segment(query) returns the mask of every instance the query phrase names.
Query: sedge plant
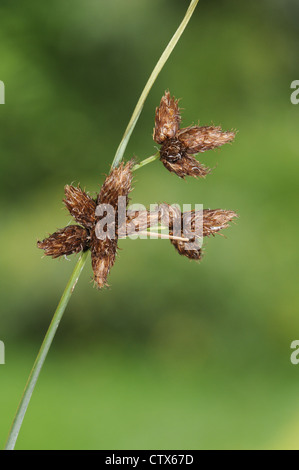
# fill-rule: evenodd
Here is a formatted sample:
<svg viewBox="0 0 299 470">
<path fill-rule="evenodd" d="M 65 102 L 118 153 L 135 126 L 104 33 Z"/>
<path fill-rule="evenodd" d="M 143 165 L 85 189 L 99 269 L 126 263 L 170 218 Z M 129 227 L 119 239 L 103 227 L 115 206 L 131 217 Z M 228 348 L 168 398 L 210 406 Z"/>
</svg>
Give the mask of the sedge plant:
<svg viewBox="0 0 299 470">
<path fill-rule="evenodd" d="M 194 228 L 200 220 L 203 229 L 202 236 L 213 235 L 227 226 L 236 215 L 234 211 L 214 210 L 206 210 L 200 215 L 193 211 L 185 213 L 164 203 L 153 214 L 146 210 L 140 211 L 128 211 L 122 225 L 113 226 L 115 237 L 105 236 L 101 238 L 97 230 L 103 219 L 103 213 L 98 212 L 99 206 L 110 206 L 118 212 L 119 197 L 124 199 L 124 208 L 127 208 L 133 173 L 148 164 L 159 158 L 167 170 L 182 178 L 186 176 L 204 177 L 210 172 L 194 158 L 195 154 L 218 147 L 233 140 L 235 134 L 232 130 L 224 132 L 220 127 L 208 126 L 190 126 L 186 128 L 180 128 L 180 111 L 177 100 L 166 90 L 156 111 L 153 139 L 161 147 L 155 154 L 138 163 L 133 158 L 125 164 L 123 160 L 127 145 L 140 115 L 146 99 L 155 81 L 185 29 L 195 9 L 199 0 L 192 0 L 181 23 L 162 54 L 150 76 L 141 94 L 112 162 L 111 170 L 95 200 L 79 187 L 66 185 L 64 203 L 77 224 L 68 226 L 59 230 L 43 241 L 38 242 L 38 247 L 44 250 L 45 255 L 55 257 L 77 253 L 79 257 L 77 262 L 60 300 L 33 366 L 15 415 L 5 446 L 5 450 L 13 450 L 15 446 L 24 418 L 40 373 L 63 315 L 89 255 L 91 256 L 95 285 L 101 289 L 107 285 L 107 278 L 115 260 L 118 238 L 126 237 L 136 229 L 141 234 L 149 234 L 148 229 L 157 223 L 161 227 L 169 228 L 169 235 L 153 234 L 164 238 L 168 238 L 179 254 L 194 260 L 200 260 L 202 255 L 201 247 L 194 236 Z M 176 228 L 178 221 L 180 226 L 183 219 L 189 221 L 190 233 Z M 195 243 L 195 247 L 190 248 L 190 242 Z"/>
</svg>

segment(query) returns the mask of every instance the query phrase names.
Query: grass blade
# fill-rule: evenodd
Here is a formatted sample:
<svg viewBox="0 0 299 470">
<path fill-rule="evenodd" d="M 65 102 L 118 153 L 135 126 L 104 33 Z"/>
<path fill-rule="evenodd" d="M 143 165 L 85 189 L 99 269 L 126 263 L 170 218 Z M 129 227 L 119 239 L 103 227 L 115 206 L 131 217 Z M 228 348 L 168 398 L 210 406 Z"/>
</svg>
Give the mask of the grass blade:
<svg viewBox="0 0 299 470">
<path fill-rule="evenodd" d="M 140 97 L 134 110 L 131 118 L 121 141 L 115 155 L 112 165 L 112 167 L 117 167 L 123 159 L 124 153 L 131 135 L 137 122 L 148 94 L 159 74 L 172 52 L 185 29 L 196 7 L 199 0 L 192 0 L 188 9 L 182 21 L 160 58 L 150 76 Z"/>
<path fill-rule="evenodd" d="M 70 298 L 73 292 L 86 261 L 89 252 L 85 251 L 80 257 L 77 263 L 65 289 L 53 317 L 32 369 L 26 385 L 20 402 L 15 415 L 4 450 L 13 450 L 28 406 L 42 367 L 54 338 L 55 334 Z"/>
</svg>

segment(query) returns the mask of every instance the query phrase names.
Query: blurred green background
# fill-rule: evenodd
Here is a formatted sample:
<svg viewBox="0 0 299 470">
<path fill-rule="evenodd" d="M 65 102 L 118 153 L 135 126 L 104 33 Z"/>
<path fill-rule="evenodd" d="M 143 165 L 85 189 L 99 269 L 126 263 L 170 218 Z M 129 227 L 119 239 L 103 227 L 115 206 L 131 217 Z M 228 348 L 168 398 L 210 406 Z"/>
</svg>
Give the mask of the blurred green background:
<svg viewBox="0 0 299 470">
<path fill-rule="evenodd" d="M 182 99 L 183 126 L 195 122 L 239 129 L 236 141 L 218 151 L 205 153 L 201 158 L 206 165 L 217 168 L 204 180 L 182 180 L 167 172 L 158 161 L 136 172 L 132 202 L 203 203 L 206 208 L 236 209 L 240 216 L 236 224 L 215 238 L 206 241 L 204 260 L 199 265 L 179 256 L 167 240 L 122 240 L 120 255 L 109 277 L 111 288 L 100 292 L 93 288 L 91 267 L 88 261 L 58 331 L 30 404 L 17 444 L 17 449 L 244 449 L 248 448 L 299 449 L 299 366 L 290 364 L 291 342 L 299 338 L 298 285 L 298 139 L 299 107 L 290 103 L 290 83 L 298 78 L 299 5 L 293 0 L 212 1 L 202 0 L 181 40 L 152 89 L 125 155 L 142 159 L 156 152 L 152 136 L 155 109 L 165 89 Z M 185 0 L 72 0 L 14 2 L 2 0 L 0 8 L 0 78 L 6 85 L 6 104 L 0 107 L 1 203 L 1 309 L 0 338 L 6 345 L 6 364 L 0 367 L 0 442 L 4 444 L 20 396 L 50 320 L 76 261 L 45 259 L 35 242 L 71 221 L 62 204 L 64 184 L 79 183 L 93 193 L 99 189 L 143 86 L 162 51 L 181 20 L 189 3 Z"/>
</svg>

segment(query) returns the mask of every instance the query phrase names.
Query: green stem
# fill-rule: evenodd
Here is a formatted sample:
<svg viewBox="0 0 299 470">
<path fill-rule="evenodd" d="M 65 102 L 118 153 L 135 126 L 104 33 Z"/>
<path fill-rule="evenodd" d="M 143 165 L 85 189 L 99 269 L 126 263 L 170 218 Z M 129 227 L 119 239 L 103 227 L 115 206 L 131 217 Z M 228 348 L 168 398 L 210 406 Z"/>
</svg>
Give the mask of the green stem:
<svg viewBox="0 0 299 470">
<path fill-rule="evenodd" d="M 41 370 L 64 312 L 84 266 L 87 258 L 88 252 L 84 252 L 80 257 L 76 265 L 59 303 L 45 337 L 32 369 L 26 385 L 7 439 L 5 450 L 13 450 L 26 412 L 33 392 Z M 169 43 L 155 67 L 142 93 L 118 148 L 112 164 L 112 168 L 118 166 L 122 159 L 128 142 L 142 110 L 144 103 L 149 92 L 156 79 L 186 27 L 199 0 L 192 0 L 184 18 L 178 29 Z M 135 169 L 139 168 L 150 162 L 143 161 Z M 151 161 L 159 157 L 157 155 L 150 157 Z"/>
<path fill-rule="evenodd" d="M 158 76 L 185 29 L 196 7 L 199 0 L 192 0 L 186 13 L 180 25 L 175 33 L 161 56 L 149 78 L 133 112 L 132 116 L 117 150 L 111 167 L 117 167 L 123 159 L 124 153 L 131 135 L 139 117 L 148 94 Z"/>
<path fill-rule="evenodd" d="M 32 369 L 26 385 L 20 402 L 15 415 L 4 450 L 13 450 L 27 409 L 34 389 L 43 365 L 64 312 L 77 283 L 77 282 L 85 264 L 89 252 L 87 251 L 80 256 L 78 261 L 64 291 L 53 317 Z"/>
<path fill-rule="evenodd" d="M 159 158 L 160 154 L 160 152 L 157 152 L 156 154 L 149 157 L 145 159 L 139 163 L 134 165 L 132 169 L 132 171 L 135 171 L 148 164 L 154 161 Z"/>
</svg>

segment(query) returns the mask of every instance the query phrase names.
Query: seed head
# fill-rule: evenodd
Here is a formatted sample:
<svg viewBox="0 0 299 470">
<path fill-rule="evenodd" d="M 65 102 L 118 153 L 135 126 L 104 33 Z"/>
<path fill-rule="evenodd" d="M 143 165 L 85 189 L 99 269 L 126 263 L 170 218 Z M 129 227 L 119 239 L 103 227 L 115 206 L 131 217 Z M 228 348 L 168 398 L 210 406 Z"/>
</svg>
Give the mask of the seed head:
<svg viewBox="0 0 299 470">
<path fill-rule="evenodd" d="M 186 176 L 199 177 L 205 177 L 211 170 L 203 166 L 194 158 L 190 156 L 220 147 L 226 143 L 231 142 L 235 137 L 235 132 L 231 131 L 222 131 L 221 127 L 211 126 L 191 126 L 180 129 L 180 125 L 181 117 L 177 102 L 174 97 L 170 99 L 170 94 L 167 90 L 161 100 L 160 105 L 156 110 L 155 127 L 153 137 L 154 141 L 162 145 L 160 149 L 160 159 L 167 170 L 182 178 Z"/>
<path fill-rule="evenodd" d="M 127 212 L 126 219 L 125 223 L 126 227 L 121 227 L 121 232 L 126 234 L 128 236 L 134 234 L 138 232 L 144 231 L 151 227 L 153 220 L 158 223 L 158 212 L 152 212 L 145 210 L 131 210 Z"/>
<path fill-rule="evenodd" d="M 118 197 L 123 196 L 128 197 L 128 195 L 132 189 L 131 187 L 132 181 L 132 168 L 134 165 L 134 159 L 131 159 L 127 164 L 121 163 L 119 167 L 112 169 L 110 173 L 106 178 L 102 186 L 99 194 L 97 200 L 97 204 L 109 204 L 117 210 L 118 202 Z"/>
<path fill-rule="evenodd" d="M 154 234 L 168 238 L 179 254 L 193 260 L 200 260 L 202 256 L 201 241 L 202 237 L 214 235 L 228 226 L 237 215 L 234 211 L 216 210 L 191 211 L 182 213 L 178 207 L 161 203 L 155 211 L 142 210 L 138 211 L 128 211 L 124 221 L 120 217 L 119 197 L 123 197 L 127 208 L 132 187 L 132 169 L 135 163 L 133 159 L 126 164 L 122 163 L 117 168 L 113 168 L 105 180 L 96 199 L 92 198 L 78 186 L 65 185 L 65 198 L 63 202 L 70 213 L 79 225 L 71 225 L 57 231 L 42 241 L 37 242 L 38 248 L 43 249 L 46 256 L 54 258 L 90 249 L 95 283 L 99 289 L 108 286 L 107 279 L 116 258 L 118 239 L 139 232 L 144 232 L 149 228 L 160 224 L 169 228 L 169 236 L 162 234 Z M 160 145 L 160 159 L 167 169 L 182 178 L 186 176 L 205 177 L 210 170 L 197 161 L 192 155 L 219 147 L 233 140 L 236 134 L 231 131 L 222 131 L 221 127 L 209 126 L 192 126 L 180 129 L 181 118 L 177 100 L 166 91 L 156 111 L 153 139 Z M 114 217 L 110 222 L 110 211 Z M 101 206 L 98 212 L 97 205 Z"/>
<path fill-rule="evenodd" d="M 190 176 L 196 178 L 200 177 L 204 177 L 211 172 L 211 169 L 203 165 L 197 160 L 192 156 L 185 153 L 181 159 L 176 161 L 172 161 L 167 158 L 166 159 L 162 153 L 160 159 L 164 166 L 167 170 L 174 173 L 178 176 L 183 179 L 187 176 Z"/>
<path fill-rule="evenodd" d="M 66 207 L 70 213 L 79 224 L 87 228 L 90 228 L 94 226 L 96 220 L 95 215 L 96 204 L 94 200 L 85 192 L 79 187 L 75 187 L 70 185 L 65 185 L 65 198 L 63 201 Z"/>
<path fill-rule="evenodd" d="M 179 209 L 167 204 L 160 204 L 160 219 L 162 224 L 169 223 L 170 236 L 174 234 L 173 229 L 178 226 L 177 223 L 180 223 L 179 227 L 181 227 L 181 237 L 190 239 L 187 242 L 170 239 L 171 243 L 181 255 L 188 257 L 190 259 L 200 260 L 202 256 L 202 250 L 200 246 L 196 247 L 196 241 L 203 237 L 214 235 L 223 229 L 229 227 L 229 222 L 238 217 L 238 216 L 234 211 L 230 211 L 218 209 L 214 210 L 206 209 L 202 211 L 188 211 L 182 213 Z M 196 233 L 197 227 L 202 227 L 202 233 Z M 190 241 L 193 245 L 193 249 L 190 249 Z"/>
<path fill-rule="evenodd" d="M 221 127 L 207 126 L 197 127 L 199 126 L 192 126 L 181 130 L 177 133 L 177 137 L 185 147 L 188 154 L 195 154 L 204 152 L 208 150 L 212 150 L 234 140 L 235 136 L 235 132 L 231 131 L 222 131 Z"/>
<path fill-rule="evenodd" d="M 94 281 L 99 289 L 108 286 L 107 280 L 110 270 L 114 264 L 116 255 L 117 245 L 117 238 L 111 240 L 107 238 L 103 240 L 99 239 L 95 236 L 95 231 L 93 231 L 91 237 L 91 253 L 92 267 L 94 275 Z"/>
<path fill-rule="evenodd" d="M 203 236 L 207 236 L 214 235 L 221 230 L 229 227 L 229 222 L 238 217 L 237 212 L 219 209 L 214 210 L 206 209 L 203 212 Z"/>
<path fill-rule="evenodd" d="M 196 260 L 198 261 L 202 259 L 202 249 L 199 247 L 195 249 L 187 249 L 186 247 L 186 243 L 188 242 L 184 242 L 176 240 L 171 239 L 170 241 L 172 245 L 173 245 L 180 255 L 184 256 L 190 259 L 191 260 Z M 170 234 L 172 234 L 171 231 Z"/>
<path fill-rule="evenodd" d="M 92 266 L 94 274 L 94 280 L 99 289 L 107 285 L 107 278 L 114 263 L 116 254 L 118 237 L 116 232 L 115 239 L 110 239 L 108 236 L 103 239 L 97 239 L 95 232 L 96 223 L 101 219 L 95 215 L 97 204 L 109 204 L 117 210 L 119 196 L 124 196 L 128 199 L 128 195 L 131 190 L 133 159 L 126 164 L 122 164 L 117 168 L 112 170 L 105 180 L 96 201 L 92 199 L 89 195 L 78 187 L 66 185 L 65 190 L 65 198 L 63 202 L 71 214 L 79 225 L 71 225 L 57 231 L 44 240 L 37 243 L 38 248 L 43 249 L 46 256 L 51 256 L 54 258 L 64 255 L 68 255 L 89 249 L 91 250 Z"/>
<path fill-rule="evenodd" d="M 176 134 L 179 128 L 181 120 L 180 111 L 178 105 L 178 101 L 173 97 L 171 98 L 169 91 L 166 91 L 164 95 L 161 100 L 159 107 L 156 108 L 155 121 L 155 126 L 153 136 L 154 141 L 161 145 L 166 139 L 172 139 Z"/>
<path fill-rule="evenodd" d="M 56 258 L 65 255 L 70 255 L 74 253 L 78 253 L 81 251 L 85 251 L 89 246 L 89 235 L 88 230 L 82 227 L 75 225 L 71 225 L 57 231 L 42 241 L 38 241 L 37 244 L 38 248 L 43 249 L 46 256 L 51 256 L 52 258 Z"/>
</svg>

